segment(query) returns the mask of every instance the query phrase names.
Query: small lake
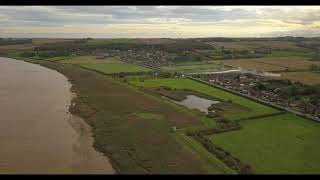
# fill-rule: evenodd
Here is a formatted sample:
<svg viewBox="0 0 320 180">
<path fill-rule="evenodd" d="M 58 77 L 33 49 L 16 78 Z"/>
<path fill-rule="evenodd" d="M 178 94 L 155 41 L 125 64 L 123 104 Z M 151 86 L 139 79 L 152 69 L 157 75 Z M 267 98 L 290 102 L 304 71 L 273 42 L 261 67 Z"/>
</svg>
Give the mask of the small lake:
<svg viewBox="0 0 320 180">
<path fill-rule="evenodd" d="M 194 95 L 187 95 L 185 100 L 181 101 L 177 101 L 170 99 L 173 102 L 177 104 L 185 106 L 189 108 L 190 109 L 197 109 L 201 111 L 202 112 L 208 113 L 208 108 L 213 104 L 217 104 L 221 102 L 219 101 L 218 101 L 202 98 L 198 96 Z"/>
</svg>

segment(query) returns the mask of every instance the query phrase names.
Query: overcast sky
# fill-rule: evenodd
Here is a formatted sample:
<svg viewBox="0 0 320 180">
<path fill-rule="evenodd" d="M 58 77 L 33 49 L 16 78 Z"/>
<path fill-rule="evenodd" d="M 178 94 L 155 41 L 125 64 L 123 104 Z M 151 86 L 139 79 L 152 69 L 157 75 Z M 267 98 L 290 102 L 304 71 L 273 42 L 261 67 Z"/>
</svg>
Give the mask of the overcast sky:
<svg viewBox="0 0 320 180">
<path fill-rule="evenodd" d="M 289 36 L 302 36 L 309 37 L 320 36 L 320 6 L 8 6 L 0 6 L 0 37 L 44 37 L 81 38 L 85 37 L 102 38 L 133 38 L 137 37 L 141 38 L 156 37 L 182 38 L 193 37 L 252 37 Z"/>
</svg>

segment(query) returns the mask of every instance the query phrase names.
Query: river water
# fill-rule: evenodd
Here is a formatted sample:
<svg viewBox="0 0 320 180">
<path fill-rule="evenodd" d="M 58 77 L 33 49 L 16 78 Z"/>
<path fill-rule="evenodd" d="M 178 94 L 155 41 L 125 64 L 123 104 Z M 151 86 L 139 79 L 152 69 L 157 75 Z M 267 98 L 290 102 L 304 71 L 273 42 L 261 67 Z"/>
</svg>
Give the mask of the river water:
<svg viewBox="0 0 320 180">
<path fill-rule="evenodd" d="M 185 100 L 181 101 L 177 101 L 170 99 L 172 101 L 177 104 L 179 104 L 188 107 L 190 109 L 197 109 L 203 112 L 207 113 L 209 112 L 208 109 L 212 104 L 216 104 L 220 103 L 220 101 L 216 101 L 199 97 L 194 95 L 187 95 Z"/>
<path fill-rule="evenodd" d="M 93 140 L 90 127 L 81 118 L 71 115 L 68 111 L 73 96 L 70 90 L 71 86 L 66 77 L 59 73 L 41 66 L 7 58 L 0 57 L 0 173 L 20 173 L 53 174 L 57 173 L 62 174 L 92 174 L 90 173 L 99 174 L 104 173 L 111 174 L 115 173 L 107 158 L 93 148 Z"/>
</svg>

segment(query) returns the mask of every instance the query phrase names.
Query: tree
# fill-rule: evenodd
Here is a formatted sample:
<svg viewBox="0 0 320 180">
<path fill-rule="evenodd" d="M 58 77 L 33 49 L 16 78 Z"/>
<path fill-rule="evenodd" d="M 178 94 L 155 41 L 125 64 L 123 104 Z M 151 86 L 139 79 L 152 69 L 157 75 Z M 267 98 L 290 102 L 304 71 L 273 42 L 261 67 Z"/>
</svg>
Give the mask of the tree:
<svg viewBox="0 0 320 180">
<path fill-rule="evenodd" d="M 319 66 L 315 64 L 311 64 L 309 67 L 309 70 L 312 71 L 319 71 L 320 70 L 320 66 Z"/>
<path fill-rule="evenodd" d="M 24 52 L 19 55 L 22 57 L 31 57 L 35 56 L 35 53 L 33 52 Z"/>
</svg>

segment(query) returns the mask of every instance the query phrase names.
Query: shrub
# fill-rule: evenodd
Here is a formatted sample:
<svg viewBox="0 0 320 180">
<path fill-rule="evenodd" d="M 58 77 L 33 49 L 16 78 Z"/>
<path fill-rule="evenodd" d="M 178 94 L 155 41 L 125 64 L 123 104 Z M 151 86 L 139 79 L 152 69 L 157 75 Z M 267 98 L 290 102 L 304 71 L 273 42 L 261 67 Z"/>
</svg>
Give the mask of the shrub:
<svg viewBox="0 0 320 180">
<path fill-rule="evenodd" d="M 31 57 L 35 56 L 35 53 L 33 52 L 23 52 L 19 55 L 22 57 L 28 57 L 26 58 Z"/>
</svg>

